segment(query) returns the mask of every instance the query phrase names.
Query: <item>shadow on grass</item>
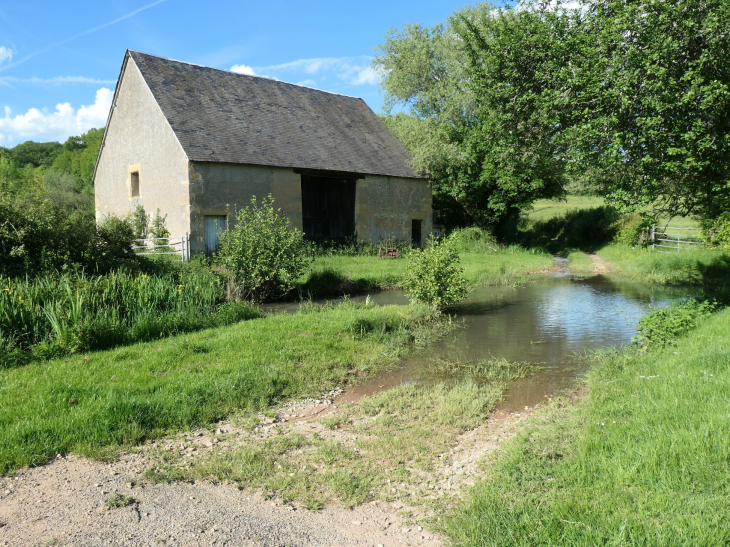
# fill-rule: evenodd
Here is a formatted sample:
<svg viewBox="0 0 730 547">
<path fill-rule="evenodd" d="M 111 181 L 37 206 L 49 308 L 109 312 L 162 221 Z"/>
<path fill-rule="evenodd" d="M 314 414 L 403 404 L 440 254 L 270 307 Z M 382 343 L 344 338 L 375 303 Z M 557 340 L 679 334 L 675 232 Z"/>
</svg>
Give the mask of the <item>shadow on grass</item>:
<svg viewBox="0 0 730 547">
<path fill-rule="evenodd" d="M 707 296 L 716 300 L 724 305 L 730 305 L 730 255 L 724 253 L 720 254 L 709 263 L 704 263 L 698 262 L 697 266 L 702 278 L 702 283 L 705 288 L 705 292 Z"/>
<path fill-rule="evenodd" d="M 613 207 L 604 206 L 593 208 L 570 211 L 564 215 L 552 218 L 546 221 L 537 221 L 530 223 L 528 227 L 517 234 L 518 243 L 526 247 L 541 247 L 556 255 L 567 256 L 571 251 L 578 250 L 585 252 L 593 253 L 613 240 L 618 232 L 617 224 L 620 219 L 619 213 Z"/>
<path fill-rule="evenodd" d="M 295 289 L 294 294 L 298 294 L 300 297 L 315 298 L 325 296 L 338 296 L 349 295 L 362 292 L 375 291 L 379 291 L 387 288 L 374 281 L 361 278 L 354 279 L 340 272 L 330 268 L 326 268 L 321 270 L 311 272 L 308 278 Z"/>
</svg>

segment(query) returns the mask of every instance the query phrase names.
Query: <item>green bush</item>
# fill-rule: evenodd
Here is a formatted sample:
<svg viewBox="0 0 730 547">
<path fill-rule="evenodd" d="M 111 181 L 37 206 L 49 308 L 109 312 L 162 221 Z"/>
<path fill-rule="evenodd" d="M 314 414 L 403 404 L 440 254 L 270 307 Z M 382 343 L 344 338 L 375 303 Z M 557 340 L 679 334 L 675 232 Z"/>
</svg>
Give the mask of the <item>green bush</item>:
<svg viewBox="0 0 730 547">
<path fill-rule="evenodd" d="M 41 275 L 46 272 L 79 268 L 96 273 L 104 273 L 123 266 L 134 269 L 152 267 L 145 260 L 134 255 L 132 248 L 133 228 L 129 219 L 109 217 L 98 225 L 92 212 L 80 209 L 70 210 L 60 207 L 42 194 L 32 192 L 25 194 L 0 193 L 0 274 L 6 277 Z"/>
<path fill-rule="evenodd" d="M 221 235 L 219 250 L 216 256 L 216 262 L 228 274 L 230 281 L 229 296 L 233 299 L 260 302 L 284 295 L 292 289 L 297 281 L 303 274 L 309 262 L 302 233 L 295 228 L 291 227 L 288 218 L 278 209 L 274 209 L 273 197 L 269 196 L 259 204 L 254 196 L 250 206 L 238 211 L 234 227 Z"/>
<path fill-rule="evenodd" d="M 454 242 L 450 237 L 442 240 L 431 240 L 427 246 L 421 250 L 415 249 L 410 256 L 410 262 L 405 276 L 403 280 L 403 285 L 411 299 L 431 305 L 438 308 L 459 302 L 465 298 L 468 292 L 467 285 Z"/>
<path fill-rule="evenodd" d="M 454 247 L 457 252 L 497 252 L 499 249 L 499 245 L 492 233 L 484 229 L 476 227 L 469 227 L 467 228 L 460 228 L 453 231 L 450 236 L 453 243 Z"/>
<path fill-rule="evenodd" d="M 726 251 L 730 251 L 730 212 L 723 212 L 718 218 L 705 222 L 704 236 L 706 241 L 711 245 L 720 247 Z"/>
<path fill-rule="evenodd" d="M 533 221 L 522 234 L 522 242 L 525 246 L 536 247 L 542 247 L 553 253 L 561 253 L 568 249 L 578 249 L 589 252 L 593 252 L 614 240 L 619 229 L 620 215 L 615 209 L 609 206 L 603 206 L 586 209 L 577 209 L 545 221 Z"/>
<path fill-rule="evenodd" d="M 700 318 L 710 315 L 717 307 L 716 303 L 708 301 L 699 302 L 693 298 L 679 304 L 675 304 L 667 308 L 655 310 L 644 316 L 640 319 L 635 342 L 643 348 L 656 347 L 662 347 L 673 344 L 677 337 L 695 328 Z"/>
<path fill-rule="evenodd" d="M 650 230 L 653 223 L 653 219 L 646 219 L 636 213 L 622 216 L 616 223 L 616 235 L 613 242 L 615 243 L 633 246 L 642 242 L 642 235 Z"/>
</svg>

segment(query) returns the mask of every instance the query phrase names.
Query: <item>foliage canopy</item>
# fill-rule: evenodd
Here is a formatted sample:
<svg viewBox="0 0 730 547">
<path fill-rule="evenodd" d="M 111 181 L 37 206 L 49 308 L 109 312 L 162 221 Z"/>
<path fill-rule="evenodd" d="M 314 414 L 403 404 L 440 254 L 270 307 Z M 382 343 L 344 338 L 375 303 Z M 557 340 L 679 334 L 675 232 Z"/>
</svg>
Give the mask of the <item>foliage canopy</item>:
<svg viewBox="0 0 730 547">
<path fill-rule="evenodd" d="M 722 0 L 691 0 L 653 1 L 587 0 L 577 9 L 567 9 L 559 2 L 527 2 L 518 9 L 498 9 L 487 3 L 458 10 L 445 23 L 429 28 L 414 24 L 390 31 L 377 50 L 373 66 L 384 75 L 382 85 L 386 96 L 384 121 L 412 152 L 414 167 L 433 178 L 435 207 L 446 224 L 509 225 L 516 215 L 537 198 L 560 198 L 571 181 L 595 188 L 619 209 L 633 211 L 650 206 L 653 215 L 698 215 L 711 219 L 730 208 L 730 33 L 730 4 Z"/>
</svg>

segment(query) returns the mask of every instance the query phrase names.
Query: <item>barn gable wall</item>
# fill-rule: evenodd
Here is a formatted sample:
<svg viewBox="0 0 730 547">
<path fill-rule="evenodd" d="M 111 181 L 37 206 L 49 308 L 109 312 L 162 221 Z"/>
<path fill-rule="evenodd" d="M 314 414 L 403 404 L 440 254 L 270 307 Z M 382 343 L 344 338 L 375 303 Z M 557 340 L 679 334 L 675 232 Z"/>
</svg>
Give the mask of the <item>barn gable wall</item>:
<svg viewBox="0 0 730 547">
<path fill-rule="evenodd" d="M 99 221 L 109 214 L 123 216 L 134 210 L 136 205 L 142 205 L 148 214 L 154 214 L 158 207 L 163 215 L 167 215 L 166 226 L 172 235 L 179 236 L 190 231 L 188 161 L 178 141 L 133 60 L 128 58 L 120 80 L 113 111 L 110 115 L 94 181 L 96 200 L 96 216 Z M 131 196 L 132 175 L 135 171 L 139 173 L 139 196 Z"/>
</svg>

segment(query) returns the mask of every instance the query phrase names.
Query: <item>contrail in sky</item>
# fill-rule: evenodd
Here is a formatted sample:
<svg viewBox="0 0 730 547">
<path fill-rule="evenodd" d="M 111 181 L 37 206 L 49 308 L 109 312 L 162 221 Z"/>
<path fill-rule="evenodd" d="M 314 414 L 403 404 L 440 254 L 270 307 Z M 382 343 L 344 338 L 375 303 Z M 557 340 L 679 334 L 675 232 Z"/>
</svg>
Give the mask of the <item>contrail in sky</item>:
<svg viewBox="0 0 730 547">
<path fill-rule="evenodd" d="M 156 0 L 156 1 L 135 10 L 116 19 L 80 33 L 65 39 L 24 57 L 12 63 L 0 68 L 0 72 L 12 67 L 17 66 L 33 58 L 68 42 L 108 27 L 131 17 L 141 12 L 164 2 L 168 0 Z"/>
</svg>

